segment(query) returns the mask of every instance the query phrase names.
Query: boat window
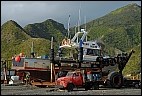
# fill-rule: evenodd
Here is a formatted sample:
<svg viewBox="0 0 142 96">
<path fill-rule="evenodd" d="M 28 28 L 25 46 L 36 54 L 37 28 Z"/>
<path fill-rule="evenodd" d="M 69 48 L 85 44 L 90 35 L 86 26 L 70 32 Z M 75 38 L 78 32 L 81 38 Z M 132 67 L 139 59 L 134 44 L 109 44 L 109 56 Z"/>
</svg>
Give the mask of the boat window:
<svg viewBox="0 0 142 96">
<path fill-rule="evenodd" d="M 94 45 L 96 44 L 91 44 Z"/>
<path fill-rule="evenodd" d="M 93 55 L 93 50 L 91 49 L 87 49 L 87 55 Z"/>
<path fill-rule="evenodd" d="M 87 49 L 87 54 L 86 55 L 99 56 L 100 56 L 100 50 L 96 49 Z"/>
</svg>

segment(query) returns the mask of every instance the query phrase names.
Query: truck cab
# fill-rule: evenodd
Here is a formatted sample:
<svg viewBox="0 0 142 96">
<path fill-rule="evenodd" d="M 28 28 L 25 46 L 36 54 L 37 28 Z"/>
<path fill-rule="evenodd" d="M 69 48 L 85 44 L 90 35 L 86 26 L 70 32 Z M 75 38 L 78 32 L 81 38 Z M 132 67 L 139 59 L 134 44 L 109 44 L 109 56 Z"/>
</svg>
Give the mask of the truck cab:
<svg viewBox="0 0 142 96">
<path fill-rule="evenodd" d="M 71 88 L 74 88 L 76 86 L 82 86 L 83 84 L 83 77 L 81 73 L 82 72 L 78 72 L 72 71 L 74 72 L 68 72 L 66 76 L 65 77 L 61 77 L 57 79 L 56 84 L 58 86 L 61 88 L 69 90 L 67 89 L 71 90 L 69 89 L 74 90 Z"/>
</svg>

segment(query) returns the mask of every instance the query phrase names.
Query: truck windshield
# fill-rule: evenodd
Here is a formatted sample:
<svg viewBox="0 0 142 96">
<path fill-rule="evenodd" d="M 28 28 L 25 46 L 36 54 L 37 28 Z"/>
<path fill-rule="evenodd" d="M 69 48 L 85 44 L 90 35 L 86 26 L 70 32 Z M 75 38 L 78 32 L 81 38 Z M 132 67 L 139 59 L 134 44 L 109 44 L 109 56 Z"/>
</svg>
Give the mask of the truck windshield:
<svg viewBox="0 0 142 96">
<path fill-rule="evenodd" d="M 74 74 L 72 72 L 68 72 L 66 76 L 72 76 Z"/>
</svg>

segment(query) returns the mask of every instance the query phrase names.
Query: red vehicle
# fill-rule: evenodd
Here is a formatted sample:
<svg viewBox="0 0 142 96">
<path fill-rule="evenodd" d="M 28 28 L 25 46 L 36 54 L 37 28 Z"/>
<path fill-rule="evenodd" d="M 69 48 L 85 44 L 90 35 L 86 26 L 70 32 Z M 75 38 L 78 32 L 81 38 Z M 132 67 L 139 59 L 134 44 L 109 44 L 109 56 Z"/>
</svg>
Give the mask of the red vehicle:
<svg viewBox="0 0 142 96">
<path fill-rule="evenodd" d="M 68 89 L 66 90 L 71 91 L 76 87 L 81 87 L 86 89 L 84 90 L 88 90 L 92 88 L 92 89 L 99 88 L 98 85 L 97 81 L 90 79 L 92 78 L 86 78 L 90 75 L 87 76 L 87 74 L 83 72 L 83 69 L 81 73 L 81 71 L 74 71 L 68 72 L 66 76 L 65 77 L 61 77 L 56 80 L 56 85 L 61 89 Z"/>
</svg>

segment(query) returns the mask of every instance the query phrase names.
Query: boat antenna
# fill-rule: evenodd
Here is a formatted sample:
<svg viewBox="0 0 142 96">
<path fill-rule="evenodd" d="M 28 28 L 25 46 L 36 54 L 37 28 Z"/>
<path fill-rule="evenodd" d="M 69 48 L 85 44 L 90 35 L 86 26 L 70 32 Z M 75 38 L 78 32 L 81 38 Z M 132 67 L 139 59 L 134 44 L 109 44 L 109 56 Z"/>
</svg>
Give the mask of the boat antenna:
<svg viewBox="0 0 142 96">
<path fill-rule="evenodd" d="M 85 27 L 85 31 L 87 31 L 86 26 L 86 16 L 84 17 Z M 87 34 L 86 36 L 86 42 L 87 40 Z"/>
<path fill-rule="evenodd" d="M 85 27 L 85 32 L 86 30 L 86 16 L 84 17 Z"/>
<path fill-rule="evenodd" d="M 77 23 L 76 22 L 75 29 L 75 35 L 76 33 Z"/>
<path fill-rule="evenodd" d="M 81 23 L 80 16 L 80 8 L 79 11 L 79 15 L 78 26 L 78 32 L 80 32 L 80 21 Z"/>
<path fill-rule="evenodd" d="M 68 38 L 70 38 L 70 32 L 69 28 L 70 24 L 70 16 L 69 14 L 68 25 Z"/>
<path fill-rule="evenodd" d="M 79 15 L 78 26 L 78 32 L 80 32 L 80 21 L 81 23 L 80 15 L 81 3 L 80 5 L 79 11 Z M 78 34 L 77 36 L 77 44 L 78 42 Z"/>
</svg>

